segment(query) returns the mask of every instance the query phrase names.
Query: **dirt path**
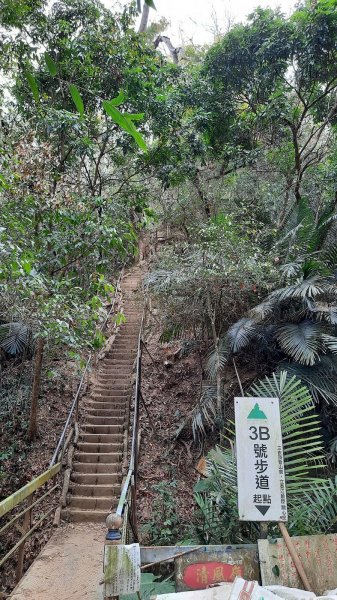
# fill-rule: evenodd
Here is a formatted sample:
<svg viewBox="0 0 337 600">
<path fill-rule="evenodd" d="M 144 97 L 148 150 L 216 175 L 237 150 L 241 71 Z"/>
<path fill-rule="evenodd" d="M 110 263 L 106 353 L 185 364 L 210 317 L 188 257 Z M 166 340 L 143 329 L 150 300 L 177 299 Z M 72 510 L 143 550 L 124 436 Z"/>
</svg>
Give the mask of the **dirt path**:
<svg viewBox="0 0 337 600">
<path fill-rule="evenodd" d="M 104 524 L 70 524 L 63 526 L 57 530 L 38 557 L 34 562 L 10 597 L 11 600 L 103 600 L 103 586 L 99 584 L 102 577 L 102 556 L 106 529 Z"/>
</svg>

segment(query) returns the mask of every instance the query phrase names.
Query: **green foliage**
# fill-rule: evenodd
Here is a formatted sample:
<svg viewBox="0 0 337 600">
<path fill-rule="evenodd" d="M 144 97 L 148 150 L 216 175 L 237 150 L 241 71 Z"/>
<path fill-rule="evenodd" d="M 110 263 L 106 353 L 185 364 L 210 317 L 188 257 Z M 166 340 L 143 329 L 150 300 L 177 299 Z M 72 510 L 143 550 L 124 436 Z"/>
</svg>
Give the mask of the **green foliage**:
<svg viewBox="0 0 337 600">
<path fill-rule="evenodd" d="M 169 579 L 164 580 L 160 582 L 159 578 L 151 573 L 141 573 L 141 582 L 140 597 L 142 600 L 150 600 L 154 595 L 161 594 L 175 593 L 175 586 L 173 582 Z M 136 600 L 140 598 L 136 594 L 130 594 L 126 595 L 120 595 L 121 600 Z"/>
<path fill-rule="evenodd" d="M 56 76 L 58 72 L 58 68 L 57 65 L 51 56 L 46 52 L 44 55 L 45 60 L 49 73 L 54 77 Z"/>
<path fill-rule="evenodd" d="M 77 88 L 74 84 L 70 84 L 69 86 L 70 94 L 78 112 L 79 112 L 80 116 L 84 116 L 84 106 L 83 101 L 79 92 Z"/>
<path fill-rule="evenodd" d="M 152 503 L 151 520 L 145 524 L 142 528 L 143 533 L 148 540 L 149 545 L 175 545 L 182 536 L 182 532 L 177 511 L 177 481 L 172 481 L 168 482 L 164 481 L 153 486 L 153 490 L 156 495 Z"/>
<path fill-rule="evenodd" d="M 194 331 L 194 335 L 199 336 L 205 326 L 209 331 L 211 316 L 206 306 L 208 294 L 212 295 L 212 304 L 216 311 L 217 327 L 222 328 L 226 324 L 219 321 L 224 314 L 228 324 L 237 312 L 238 292 L 240 296 L 240 303 L 249 306 L 251 300 L 259 290 L 268 289 L 274 277 L 274 269 L 269 257 L 232 222 L 218 223 L 214 222 L 202 224 L 193 229 L 193 237 L 189 243 L 183 242 L 162 254 L 157 269 L 152 272 L 146 280 L 150 290 L 155 294 L 162 304 L 164 313 L 167 317 L 166 331 L 189 332 Z"/>
<path fill-rule="evenodd" d="M 34 98 L 35 102 L 38 103 L 40 98 L 39 94 L 39 90 L 37 82 L 33 75 L 29 72 L 27 70 L 25 74 L 32 93 Z"/>
<path fill-rule="evenodd" d="M 141 149 L 146 152 L 147 148 L 146 144 L 142 136 L 137 130 L 134 125 L 132 121 L 142 119 L 144 115 L 140 114 L 128 114 L 126 113 L 122 114 L 116 107 L 115 103 L 111 103 L 114 101 L 103 101 L 103 107 L 107 113 L 113 120 L 116 123 L 133 137 Z"/>
</svg>

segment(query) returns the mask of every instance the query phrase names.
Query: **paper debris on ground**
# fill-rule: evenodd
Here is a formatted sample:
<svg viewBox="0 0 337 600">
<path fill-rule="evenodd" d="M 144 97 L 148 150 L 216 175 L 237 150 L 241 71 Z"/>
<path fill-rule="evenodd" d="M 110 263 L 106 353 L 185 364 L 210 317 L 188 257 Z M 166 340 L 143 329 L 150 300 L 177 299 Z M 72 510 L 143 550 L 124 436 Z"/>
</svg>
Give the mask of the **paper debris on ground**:
<svg viewBox="0 0 337 600">
<path fill-rule="evenodd" d="M 256 581 L 247 581 L 240 577 L 236 577 L 235 581 L 232 587 L 230 598 L 230 600 L 282 600 L 281 597 L 266 589 L 261 587 Z"/>
<path fill-rule="evenodd" d="M 232 583 L 224 583 L 213 588 L 183 592 L 164 594 L 155 596 L 156 599 L 161 600 L 229 600 L 231 592 L 233 585 Z"/>
<path fill-rule="evenodd" d="M 276 585 L 262 587 L 255 581 L 247 581 L 240 577 L 236 577 L 234 583 L 223 583 L 216 587 L 207 589 L 183 592 L 172 593 L 154 596 L 154 600 L 251 600 L 337 600 L 337 590 L 326 591 L 323 596 L 316 596 L 315 593 L 306 591 L 299 589 Z"/>
<path fill-rule="evenodd" d="M 266 589 L 286 600 L 311 600 L 317 598 L 314 592 L 311 592 L 299 589 L 291 588 L 285 586 L 275 585 L 271 585 L 269 586 L 265 586 Z"/>
</svg>

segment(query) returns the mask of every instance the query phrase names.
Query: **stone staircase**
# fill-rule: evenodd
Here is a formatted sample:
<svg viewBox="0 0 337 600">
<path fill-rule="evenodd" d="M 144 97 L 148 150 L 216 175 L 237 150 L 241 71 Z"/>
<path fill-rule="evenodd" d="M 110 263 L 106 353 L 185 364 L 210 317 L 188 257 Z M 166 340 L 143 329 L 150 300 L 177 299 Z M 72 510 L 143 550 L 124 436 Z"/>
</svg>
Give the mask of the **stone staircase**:
<svg viewBox="0 0 337 600">
<path fill-rule="evenodd" d="M 122 466 L 125 438 L 129 423 L 129 410 L 132 387 L 132 377 L 137 348 L 142 312 L 142 305 L 137 299 L 137 292 L 141 279 L 141 269 L 135 266 L 124 278 L 121 285 L 126 323 L 122 324 L 110 350 L 97 367 L 96 381 L 85 403 L 86 420 L 81 429 L 78 445 L 75 453 L 68 496 L 69 502 L 67 507 L 63 512 L 63 516 L 71 521 L 103 522 L 112 508 L 117 508 L 122 482 Z"/>
</svg>

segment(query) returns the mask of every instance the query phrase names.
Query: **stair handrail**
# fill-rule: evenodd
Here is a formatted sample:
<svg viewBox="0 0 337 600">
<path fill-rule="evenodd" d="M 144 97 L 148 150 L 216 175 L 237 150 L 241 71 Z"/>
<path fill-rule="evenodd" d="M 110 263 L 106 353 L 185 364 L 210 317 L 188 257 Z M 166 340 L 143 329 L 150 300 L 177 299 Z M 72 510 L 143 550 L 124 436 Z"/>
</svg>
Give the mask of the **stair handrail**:
<svg viewBox="0 0 337 600">
<path fill-rule="evenodd" d="M 143 331 L 145 319 L 145 306 L 143 310 L 138 340 L 136 363 L 136 374 L 134 398 L 134 410 L 132 428 L 132 438 L 128 472 L 124 482 L 115 514 L 119 517 L 124 518 L 123 523 L 123 531 L 122 538 L 125 543 L 126 533 L 129 519 L 135 541 L 138 541 L 138 534 L 136 508 L 136 501 L 138 470 L 138 454 L 139 416 L 139 411 L 141 395 L 142 359 L 143 337 Z M 129 504 L 131 499 L 131 515 L 128 514 Z"/>
<path fill-rule="evenodd" d="M 91 351 L 88 358 L 81 377 L 73 402 L 71 406 L 63 429 L 49 466 L 50 469 L 57 461 L 60 454 L 61 464 L 63 458 L 65 438 L 71 420 L 74 414 L 77 416 L 79 399 L 88 369 L 89 369 L 94 353 L 95 352 Z M 99 331 L 103 331 L 111 315 L 114 310 L 117 298 L 118 289 L 119 289 L 121 281 L 124 275 L 124 271 L 125 265 L 122 266 L 115 288 L 115 290 L 110 309 L 103 323 L 99 328 Z"/>
</svg>

